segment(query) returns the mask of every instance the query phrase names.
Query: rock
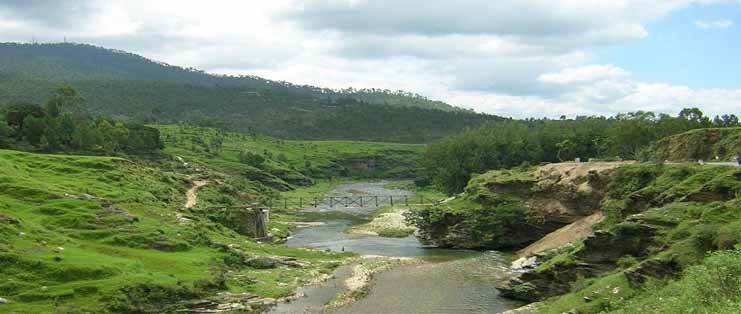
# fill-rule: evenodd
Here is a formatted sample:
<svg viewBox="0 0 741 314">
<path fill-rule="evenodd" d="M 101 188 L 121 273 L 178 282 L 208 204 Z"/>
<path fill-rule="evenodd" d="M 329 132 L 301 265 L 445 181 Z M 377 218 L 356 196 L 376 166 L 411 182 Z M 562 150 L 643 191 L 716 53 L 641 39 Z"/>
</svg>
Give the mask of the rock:
<svg viewBox="0 0 741 314">
<path fill-rule="evenodd" d="M 57 247 L 53 249 L 53 252 L 56 253 L 61 253 L 64 249 L 64 247 Z"/>
<path fill-rule="evenodd" d="M 9 224 L 16 225 L 20 224 L 20 221 L 12 217 L 2 214 L 0 214 L 0 224 Z"/>
<path fill-rule="evenodd" d="M 650 278 L 656 278 L 660 279 L 672 276 L 680 272 L 681 271 L 680 266 L 676 262 L 671 260 L 667 261 L 657 260 L 646 260 L 630 269 L 626 270 L 624 273 L 631 287 L 635 288 L 639 287 Z"/>
<path fill-rule="evenodd" d="M 286 266 L 296 268 L 302 268 L 306 267 L 310 265 L 310 263 L 297 261 L 295 258 L 287 258 L 283 259 L 274 257 L 261 256 L 259 257 L 255 257 L 247 258 L 244 262 L 244 264 L 253 268 L 258 269 L 268 269 L 275 268 L 279 266 Z"/>
<path fill-rule="evenodd" d="M 583 299 L 585 303 L 589 303 L 593 301 L 592 298 L 588 297 L 590 296 L 586 296 L 584 297 L 583 298 Z"/>
<path fill-rule="evenodd" d="M 531 257 L 523 257 L 513 261 L 510 267 L 513 270 L 522 271 L 520 270 L 532 269 L 536 267 L 537 265 L 537 256 L 533 256 Z"/>
<path fill-rule="evenodd" d="M 304 263 L 296 261 L 291 261 L 285 260 L 280 263 L 282 264 L 289 267 L 296 268 L 302 268 L 306 267 L 310 265 L 309 263 Z"/>
<path fill-rule="evenodd" d="M 258 297 L 257 295 L 249 293 L 221 293 L 223 294 L 219 294 L 218 298 L 220 301 L 227 302 L 245 302 L 250 301 Z"/>
<path fill-rule="evenodd" d="M 3 298 L 0 298 L 0 304 L 7 304 L 8 302 L 8 300 Z"/>
<path fill-rule="evenodd" d="M 188 308 L 209 308 L 214 307 L 218 304 L 210 300 L 191 300 L 183 302 L 183 305 Z"/>
<path fill-rule="evenodd" d="M 540 307 L 538 303 L 532 303 L 518 308 L 498 313 L 499 314 L 536 314 L 539 308 Z"/>
<path fill-rule="evenodd" d="M 257 269 L 270 269 L 275 268 L 282 263 L 280 259 L 270 257 L 262 256 L 258 257 L 249 258 L 243 262 L 248 266 Z"/>
<path fill-rule="evenodd" d="M 611 269 L 602 265 L 596 265 L 578 262 L 571 264 L 557 264 L 550 267 L 549 269 L 537 272 L 530 270 L 510 279 L 496 287 L 500 291 L 500 295 L 507 298 L 529 302 L 534 302 L 569 292 L 571 288 L 571 283 L 578 278 L 585 278 L 592 277 L 610 270 Z"/>
<path fill-rule="evenodd" d="M 610 231 L 598 231 L 584 240 L 584 248 L 578 252 L 576 256 L 578 259 L 588 263 L 613 263 L 625 255 L 630 255 L 638 257 L 645 256 L 650 245 L 654 243 L 653 237 L 656 232 L 656 228 L 645 224 L 635 223 L 624 223 L 617 226 Z"/>
</svg>

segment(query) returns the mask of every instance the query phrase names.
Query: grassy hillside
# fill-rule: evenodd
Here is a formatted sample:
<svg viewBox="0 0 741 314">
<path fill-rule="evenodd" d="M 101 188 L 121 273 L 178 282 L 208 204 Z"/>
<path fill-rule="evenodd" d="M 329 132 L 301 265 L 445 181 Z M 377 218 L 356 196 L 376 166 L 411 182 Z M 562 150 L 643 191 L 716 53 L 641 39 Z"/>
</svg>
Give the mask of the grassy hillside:
<svg viewBox="0 0 741 314">
<path fill-rule="evenodd" d="M 741 156 L 741 128 L 710 128 L 693 130 L 661 139 L 652 145 L 643 153 L 646 159 L 659 161 L 670 160 L 668 161 L 714 160 L 716 156 L 723 161 L 730 161 L 736 156 Z"/>
<path fill-rule="evenodd" d="M 274 187 L 290 185 L 310 185 L 315 179 L 346 178 L 410 178 L 416 175 L 418 160 L 425 149 L 425 145 L 342 141 L 302 141 L 284 140 L 262 136 L 258 134 L 244 134 L 227 132 L 211 128 L 203 128 L 181 125 L 159 125 L 159 129 L 168 154 L 181 157 L 188 161 L 199 162 L 219 171 L 232 175 L 243 175 L 256 179 L 272 177 Z M 251 156 L 258 155 L 265 161 L 258 164 L 243 157 L 246 153 Z"/>
<path fill-rule="evenodd" d="M 56 85 L 63 83 L 71 85 L 86 99 L 88 108 L 93 112 L 141 122 L 172 122 L 187 121 L 206 126 L 216 126 L 242 131 L 257 130 L 277 137 L 299 139 L 345 139 L 419 143 L 426 142 L 500 117 L 478 114 L 407 92 L 372 89 L 333 90 L 273 81 L 251 76 L 220 76 L 152 61 L 134 54 L 86 45 L 72 44 L 24 44 L 0 43 L 0 102 L 21 101 L 42 102 Z"/>
<path fill-rule="evenodd" d="M 214 185 L 212 193 L 206 190 L 195 211 L 182 210 L 185 192 L 193 180 L 209 170 L 186 168 L 173 161 L 171 173 L 120 158 L 46 155 L 0 150 L 0 278 L 0 296 L 10 301 L 1 308 L 4 313 L 52 312 L 77 313 L 130 312 L 151 310 L 166 311 L 181 306 L 178 302 L 215 295 L 218 291 L 249 292 L 266 297 L 285 296 L 304 280 L 334 267 L 343 256 L 256 243 L 226 227 L 203 210 L 214 204 L 209 194 L 229 195 L 239 202 L 246 202 L 253 197 L 240 191 L 229 177 L 218 178 L 214 173 L 208 174 Z M 261 256 L 295 257 L 304 267 L 281 267 L 265 269 L 244 264 L 247 259 Z"/>
<path fill-rule="evenodd" d="M 741 300 L 741 259 L 738 252 L 741 234 L 741 167 L 683 164 L 621 164 L 616 168 L 614 163 L 601 166 L 596 163 L 566 163 L 542 167 L 492 171 L 471 180 L 465 192 L 452 201 L 429 208 L 413 211 L 409 219 L 419 226 L 425 239 L 454 246 L 491 247 L 521 247 L 538 239 L 545 229 L 550 231 L 596 212 L 603 212 L 606 219 L 597 225 L 594 234 L 562 247 L 535 254 L 536 265 L 499 287 L 503 296 L 536 303 L 541 313 L 735 313 Z"/>
<path fill-rule="evenodd" d="M 739 308 L 741 285 L 741 259 L 737 250 L 741 239 L 741 197 L 741 170 L 735 167 L 673 165 L 669 166 L 649 165 L 634 165 L 621 168 L 616 172 L 610 197 L 603 208 L 611 218 L 606 221 L 597 235 L 562 253 L 553 255 L 536 270 L 542 274 L 567 273 L 560 280 L 572 279 L 570 293 L 547 301 L 542 313 L 559 313 L 576 308 L 581 313 L 734 313 Z M 577 270 L 585 262 L 601 265 L 601 271 L 587 275 Z"/>
</svg>

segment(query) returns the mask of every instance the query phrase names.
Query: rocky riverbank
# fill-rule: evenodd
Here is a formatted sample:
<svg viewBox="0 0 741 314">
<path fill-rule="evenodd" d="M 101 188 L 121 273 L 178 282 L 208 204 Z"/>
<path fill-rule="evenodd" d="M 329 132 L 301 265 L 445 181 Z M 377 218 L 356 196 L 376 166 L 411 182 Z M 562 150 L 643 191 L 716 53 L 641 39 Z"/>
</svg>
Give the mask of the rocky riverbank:
<svg viewBox="0 0 741 314">
<path fill-rule="evenodd" d="M 734 167 L 706 167 L 688 164 L 566 163 L 527 169 L 493 171 L 472 179 L 464 193 L 448 204 L 418 211 L 415 221 L 425 242 L 452 247 L 499 248 L 519 249 L 520 260 L 513 263 L 519 274 L 497 285 L 503 296 L 537 304 L 521 309 L 522 313 L 538 312 L 549 313 L 596 313 L 613 310 L 632 304 L 632 299 L 643 294 L 645 285 L 680 278 L 688 269 L 704 261 L 707 252 L 729 250 L 741 241 L 741 198 L 741 171 Z"/>
</svg>

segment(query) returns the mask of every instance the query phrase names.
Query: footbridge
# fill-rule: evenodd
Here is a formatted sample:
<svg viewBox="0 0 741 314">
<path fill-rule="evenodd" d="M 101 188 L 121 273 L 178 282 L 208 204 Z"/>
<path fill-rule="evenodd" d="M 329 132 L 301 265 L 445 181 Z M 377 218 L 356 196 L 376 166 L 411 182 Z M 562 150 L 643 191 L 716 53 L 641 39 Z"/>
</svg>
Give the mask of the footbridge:
<svg viewBox="0 0 741 314">
<path fill-rule="evenodd" d="M 431 206 L 439 203 L 440 201 L 421 196 L 405 195 L 331 195 L 333 196 L 311 197 L 294 197 L 282 196 L 275 198 L 265 200 L 262 204 L 263 207 L 274 209 L 289 209 L 293 208 L 297 209 L 314 208 L 376 208 L 386 206 Z"/>
</svg>

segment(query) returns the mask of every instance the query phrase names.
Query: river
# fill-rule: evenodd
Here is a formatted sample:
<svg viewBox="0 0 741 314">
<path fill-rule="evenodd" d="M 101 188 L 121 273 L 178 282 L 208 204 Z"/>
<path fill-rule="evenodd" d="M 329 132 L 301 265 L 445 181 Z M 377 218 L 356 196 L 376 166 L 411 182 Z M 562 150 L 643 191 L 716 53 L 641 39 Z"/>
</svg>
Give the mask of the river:
<svg viewBox="0 0 741 314">
<path fill-rule="evenodd" d="M 270 312 L 276 314 L 298 313 L 407 314 L 425 313 L 440 314 L 473 314 L 496 313 L 517 307 L 519 303 L 501 298 L 494 286 L 508 274 L 508 257 L 501 253 L 458 250 L 449 250 L 425 247 L 413 236 L 402 238 L 387 238 L 371 235 L 346 233 L 345 229 L 350 225 L 349 221 L 331 220 L 322 225 L 312 226 L 297 230 L 287 242 L 289 246 L 354 252 L 363 255 L 375 255 L 397 257 L 414 257 L 422 259 L 425 263 L 401 266 L 375 274 L 368 294 L 356 302 L 339 308 L 324 309 L 324 305 L 346 290 L 343 282 L 353 274 L 350 266 L 343 266 L 337 269 L 334 278 L 322 284 L 300 288 L 298 292 L 306 296 L 289 303 L 280 304 Z M 413 195 L 408 191 L 388 189 L 385 182 L 366 182 L 340 185 L 328 195 L 366 194 L 371 195 Z M 377 209 L 370 206 L 362 208 L 357 207 L 339 208 L 306 208 L 311 211 L 326 211 L 337 210 L 368 216 Z"/>
</svg>

